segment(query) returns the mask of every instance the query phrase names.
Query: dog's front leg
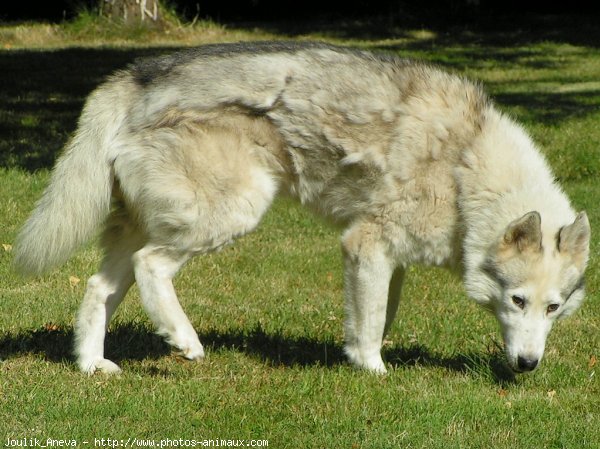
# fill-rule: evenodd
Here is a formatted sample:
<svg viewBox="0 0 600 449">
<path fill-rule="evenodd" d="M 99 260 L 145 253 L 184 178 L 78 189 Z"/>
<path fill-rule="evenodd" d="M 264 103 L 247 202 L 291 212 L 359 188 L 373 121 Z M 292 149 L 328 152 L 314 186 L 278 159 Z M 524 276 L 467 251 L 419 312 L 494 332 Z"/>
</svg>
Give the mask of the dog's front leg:
<svg viewBox="0 0 600 449">
<path fill-rule="evenodd" d="M 345 273 L 345 351 L 350 361 L 358 367 L 378 373 L 385 373 L 386 370 L 380 353 L 388 314 L 388 291 L 395 265 L 389 255 L 388 247 L 382 239 L 379 226 L 368 223 L 360 223 L 349 229 L 344 235 L 342 243 Z"/>
</svg>

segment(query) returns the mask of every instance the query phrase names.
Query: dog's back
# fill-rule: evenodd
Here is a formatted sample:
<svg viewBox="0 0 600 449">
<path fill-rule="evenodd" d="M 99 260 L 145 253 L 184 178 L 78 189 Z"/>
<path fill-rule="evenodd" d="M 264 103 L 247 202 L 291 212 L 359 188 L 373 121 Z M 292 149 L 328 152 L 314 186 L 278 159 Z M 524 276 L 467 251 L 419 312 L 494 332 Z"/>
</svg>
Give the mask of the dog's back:
<svg viewBox="0 0 600 449">
<path fill-rule="evenodd" d="M 338 222 L 346 223 L 362 213 L 369 213 L 381 206 L 379 199 L 403 195 L 387 191 L 392 183 L 414 181 L 419 184 L 430 182 L 422 176 L 432 176 L 452 190 L 451 174 L 431 165 L 431 160 L 447 163 L 446 171 L 451 171 L 461 151 L 480 130 L 489 101 L 478 85 L 424 64 L 396 57 L 312 43 L 261 43 L 206 46 L 155 59 L 143 60 L 129 67 L 129 74 L 140 88 L 132 100 L 128 126 L 133 130 L 164 126 L 165 117 L 182 117 L 192 111 L 198 118 L 230 113 L 266 117 L 283 141 L 290 166 L 287 188 L 302 201 Z"/>
</svg>

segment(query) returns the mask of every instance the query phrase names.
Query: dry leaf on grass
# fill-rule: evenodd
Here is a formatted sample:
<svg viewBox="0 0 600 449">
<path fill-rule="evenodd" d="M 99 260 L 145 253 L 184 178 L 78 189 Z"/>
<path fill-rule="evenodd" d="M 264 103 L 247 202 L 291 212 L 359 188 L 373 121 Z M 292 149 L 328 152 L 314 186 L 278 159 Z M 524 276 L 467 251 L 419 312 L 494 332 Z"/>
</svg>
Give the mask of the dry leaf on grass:
<svg viewBox="0 0 600 449">
<path fill-rule="evenodd" d="M 71 288 L 75 288 L 81 282 L 80 278 L 79 278 L 75 276 L 70 276 L 69 279 L 69 283 L 71 287 Z"/>
</svg>

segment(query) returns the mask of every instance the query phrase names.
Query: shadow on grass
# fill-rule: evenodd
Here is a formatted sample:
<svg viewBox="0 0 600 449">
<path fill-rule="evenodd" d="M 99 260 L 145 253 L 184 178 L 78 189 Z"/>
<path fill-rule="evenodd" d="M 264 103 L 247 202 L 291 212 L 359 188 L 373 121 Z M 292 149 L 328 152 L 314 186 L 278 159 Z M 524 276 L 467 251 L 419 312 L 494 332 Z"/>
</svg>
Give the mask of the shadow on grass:
<svg viewBox="0 0 600 449">
<path fill-rule="evenodd" d="M 501 385 L 509 385 L 516 382 L 516 377 L 514 373 L 507 365 L 503 354 L 499 353 L 464 353 L 466 354 L 459 353 L 449 357 L 436 355 L 422 345 L 415 345 L 408 347 L 395 347 L 384 352 L 384 359 L 393 366 L 398 367 L 406 366 L 437 367 L 456 372 L 469 374 L 473 377 L 484 378 Z"/>
<path fill-rule="evenodd" d="M 45 326 L 40 329 L 28 331 L 15 335 L 10 333 L 0 334 L 0 359 L 4 359 L 21 354 L 37 354 L 52 362 L 60 363 L 73 361 L 73 348 L 74 334 L 72 328 L 64 328 L 53 326 Z M 114 361 L 129 360 L 157 359 L 171 353 L 169 345 L 164 342 L 162 338 L 141 325 L 122 325 L 110 330 L 107 334 L 105 344 L 107 349 L 106 356 Z"/>
<path fill-rule="evenodd" d="M 162 49 L 101 49 L 74 48 L 58 50 L 26 50 L 0 51 L 0 83 L 2 87 L 0 94 L 0 167 L 12 168 L 16 167 L 29 171 L 51 167 L 57 155 L 73 131 L 87 95 L 111 73 L 126 66 L 138 57 L 153 55 L 170 50 Z"/>
<path fill-rule="evenodd" d="M 201 341 L 209 353 L 216 353 L 224 351 L 236 351 L 258 359 L 272 366 L 293 367 L 303 367 L 320 366 L 331 367 L 347 363 L 342 346 L 334 341 L 299 337 L 292 338 L 278 333 L 269 333 L 257 327 L 249 331 L 207 331 L 199 335 Z M 485 377 L 498 384 L 509 384 L 515 381 L 515 376 L 504 363 L 501 355 L 497 354 L 485 355 L 461 354 L 450 357 L 436 355 L 423 346 L 415 345 L 408 347 L 394 347 L 384 349 L 384 359 L 394 367 L 437 367 L 456 372 L 471 374 L 475 377 Z M 73 328 L 45 328 L 15 335 L 9 334 L 0 335 L 0 358 L 5 359 L 24 354 L 37 354 L 52 362 L 60 363 L 72 361 Z M 107 333 L 106 344 L 106 356 L 117 363 L 124 361 L 137 361 L 163 358 L 171 353 L 171 348 L 158 336 L 142 325 L 121 325 Z"/>
<path fill-rule="evenodd" d="M 259 328 L 255 329 L 249 332 L 234 332 L 220 333 L 215 331 L 205 333 L 200 335 L 201 340 L 208 349 L 213 351 L 226 350 L 236 350 L 257 358 L 275 366 L 333 366 L 348 363 L 342 346 L 333 341 L 323 341 L 310 338 L 291 338 L 278 334 L 270 334 Z M 389 364 L 395 367 L 412 366 L 444 368 L 451 371 L 469 373 L 487 376 L 497 383 L 509 383 L 515 380 L 514 374 L 506 365 L 502 355 L 498 354 L 485 355 L 467 354 L 460 354 L 449 357 L 437 355 L 422 345 L 413 345 L 409 347 L 399 347 L 385 348 L 383 352 L 384 360 Z"/>
</svg>

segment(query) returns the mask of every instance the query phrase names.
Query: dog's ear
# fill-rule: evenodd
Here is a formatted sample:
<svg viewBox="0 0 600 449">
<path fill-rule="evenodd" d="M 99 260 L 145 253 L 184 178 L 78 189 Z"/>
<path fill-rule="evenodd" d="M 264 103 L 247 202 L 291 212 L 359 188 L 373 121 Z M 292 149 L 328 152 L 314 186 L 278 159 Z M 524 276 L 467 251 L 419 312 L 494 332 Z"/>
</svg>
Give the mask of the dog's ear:
<svg viewBox="0 0 600 449">
<path fill-rule="evenodd" d="M 588 218 L 586 213 L 582 210 L 577 216 L 573 223 L 562 228 L 559 232 L 557 242 L 558 248 L 561 253 L 569 254 L 574 257 L 581 258 L 585 261 L 587 261 L 589 250 L 589 244 L 591 232 Z"/>
<path fill-rule="evenodd" d="M 512 247 L 518 249 L 519 252 L 530 251 L 540 251 L 542 239 L 541 224 L 541 216 L 537 211 L 533 211 L 526 214 L 520 218 L 510 223 L 505 232 L 502 243 L 506 247 Z"/>
</svg>

